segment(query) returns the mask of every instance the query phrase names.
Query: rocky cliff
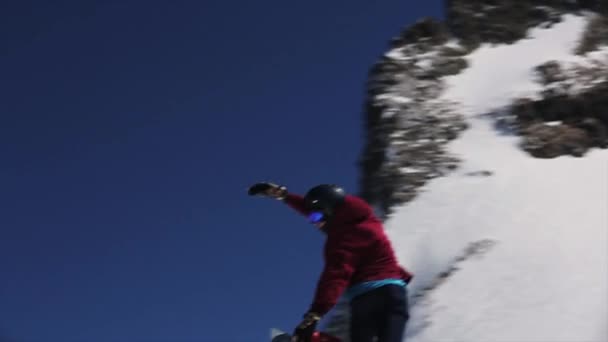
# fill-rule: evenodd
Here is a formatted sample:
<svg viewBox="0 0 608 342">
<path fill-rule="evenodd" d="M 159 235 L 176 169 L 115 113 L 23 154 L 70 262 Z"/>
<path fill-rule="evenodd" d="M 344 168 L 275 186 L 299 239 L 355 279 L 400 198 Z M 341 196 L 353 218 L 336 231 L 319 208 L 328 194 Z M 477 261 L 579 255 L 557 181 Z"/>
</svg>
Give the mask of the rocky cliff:
<svg viewBox="0 0 608 342">
<path fill-rule="evenodd" d="M 521 136 L 521 148 L 529 152 L 532 157 L 551 158 L 563 155 L 583 156 L 590 148 L 607 148 L 608 141 L 608 54 L 601 53 L 608 44 L 608 0 L 569 1 L 545 0 L 526 1 L 464 0 L 446 0 L 445 22 L 441 22 L 431 18 L 423 18 L 390 41 L 390 48 L 370 70 L 365 107 L 365 121 L 366 143 L 359 162 L 361 170 L 360 185 L 361 195 L 388 215 L 393 206 L 409 201 L 415 197 L 422 186 L 431 179 L 445 175 L 458 167 L 459 159 L 448 152 L 445 146 L 467 128 L 467 122 L 457 106 L 440 98 L 446 87 L 445 78 L 462 72 L 467 69 L 469 62 L 468 55 L 483 46 L 515 43 L 526 38 L 530 29 L 537 27 L 549 28 L 562 20 L 564 13 L 587 17 L 587 27 L 573 55 L 580 56 L 577 60 L 565 61 L 555 60 L 538 66 L 532 71 L 543 90 L 533 96 L 519 99 L 503 110 L 492 114 L 499 130 Z M 498 79 L 495 86 L 501 87 Z"/>
</svg>

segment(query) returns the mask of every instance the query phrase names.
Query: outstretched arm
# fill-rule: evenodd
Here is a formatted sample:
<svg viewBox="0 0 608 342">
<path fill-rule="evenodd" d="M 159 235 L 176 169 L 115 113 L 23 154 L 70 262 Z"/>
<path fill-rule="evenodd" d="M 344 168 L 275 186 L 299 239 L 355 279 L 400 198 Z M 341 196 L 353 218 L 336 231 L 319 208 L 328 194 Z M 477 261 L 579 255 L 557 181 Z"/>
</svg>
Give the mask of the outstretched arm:
<svg viewBox="0 0 608 342">
<path fill-rule="evenodd" d="M 307 216 L 311 213 L 310 212 L 306 207 L 304 197 L 300 195 L 288 193 L 284 199 L 284 202 L 292 208 L 301 214 Z"/>
<path fill-rule="evenodd" d="M 266 182 L 260 182 L 252 185 L 248 190 L 248 194 L 252 196 L 259 196 L 272 198 L 283 201 L 287 204 L 292 208 L 301 214 L 306 216 L 311 213 L 306 207 L 304 197 L 300 195 L 296 194 L 292 194 L 288 192 L 286 187 L 272 183 Z"/>
</svg>

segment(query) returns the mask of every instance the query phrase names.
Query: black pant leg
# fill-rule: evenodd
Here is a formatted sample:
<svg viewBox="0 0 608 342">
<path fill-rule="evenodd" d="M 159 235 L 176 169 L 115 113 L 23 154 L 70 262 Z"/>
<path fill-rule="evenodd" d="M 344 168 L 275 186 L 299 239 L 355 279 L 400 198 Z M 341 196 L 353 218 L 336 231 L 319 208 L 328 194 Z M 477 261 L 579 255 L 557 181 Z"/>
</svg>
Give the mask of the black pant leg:
<svg viewBox="0 0 608 342">
<path fill-rule="evenodd" d="M 378 342 L 402 342 L 405 331 L 406 324 L 409 318 L 407 298 L 407 289 L 400 286 L 391 285 L 383 287 L 385 292 L 386 305 L 385 308 L 383 324 L 378 335 Z"/>
<path fill-rule="evenodd" d="M 382 323 L 382 319 L 381 315 L 383 310 L 383 301 L 381 293 L 377 289 L 361 295 L 355 298 L 351 301 L 350 334 L 351 342 L 373 342 L 379 331 Z"/>
<path fill-rule="evenodd" d="M 409 318 L 407 303 L 407 292 L 404 287 L 396 285 L 387 285 L 359 296 L 351 301 L 351 317 L 350 328 L 351 342 L 402 342 L 406 323 Z M 374 340 L 375 336 L 379 339 Z"/>
</svg>

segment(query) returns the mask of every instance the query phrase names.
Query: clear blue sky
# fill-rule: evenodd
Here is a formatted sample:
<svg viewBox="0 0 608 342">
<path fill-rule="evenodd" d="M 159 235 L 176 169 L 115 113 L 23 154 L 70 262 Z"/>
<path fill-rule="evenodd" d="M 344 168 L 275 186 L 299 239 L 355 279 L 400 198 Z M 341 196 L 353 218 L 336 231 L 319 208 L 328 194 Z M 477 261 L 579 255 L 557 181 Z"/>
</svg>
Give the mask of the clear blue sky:
<svg viewBox="0 0 608 342">
<path fill-rule="evenodd" d="M 442 16 L 441 2 L 375 1 L 201 1 L 2 1 L 0 7 L 0 341 L 23 342 L 265 341 L 271 325 L 291 330 L 309 305 L 320 268 L 323 236 L 281 203 L 245 196 L 247 185 L 258 180 L 275 180 L 300 193 L 319 182 L 340 183 L 349 191 L 357 191 L 357 161 L 363 145 L 362 108 L 367 70 L 387 48 L 389 39 L 421 16 Z"/>
</svg>

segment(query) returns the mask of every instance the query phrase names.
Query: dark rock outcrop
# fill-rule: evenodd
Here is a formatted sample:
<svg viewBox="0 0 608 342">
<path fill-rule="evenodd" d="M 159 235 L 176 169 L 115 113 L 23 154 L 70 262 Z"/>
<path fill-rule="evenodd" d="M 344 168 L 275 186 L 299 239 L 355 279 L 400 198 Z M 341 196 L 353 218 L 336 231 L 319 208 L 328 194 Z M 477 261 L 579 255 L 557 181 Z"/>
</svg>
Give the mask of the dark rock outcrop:
<svg viewBox="0 0 608 342">
<path fill-rule="evenodd" d="M 608 45 L 608 15 L 601 15 L 597 14 L 594 19 L 592 19 L 587 28 L 576 51 L 578 54 L 582 55 L 591 51 L 595 50 L 599 47 L 603 45 Z M 608 2 L 606 6 L 608 9 Z"/>
<path fill-rule="evenodd" d="M 428 17 L 420 20 L 410 27 L 405 30 L 396 38 L 391 41 L 391 45 L 393 48 L 415 43 L 426 42 L 430 44 L 436 45 L 445 43 L 450 37 L 447 27 L 442 23 L 432 18 Z"/>
<path fill-rule="evenodd" d="M 564 73 L 559 62 L 555 61 L 551 61 L 544 64 L 537 66 L 535 70 L 537 74 L 540 79 L 540 83 L 544 85 L 552 84 L 552 83 L 564 81 L 567 77 Z"/>
<path fill-rule="evenodd" d="M 390 214 L 391 208 L 414 198 L 421 187 L 431 179 L 447 174 L 458 167 L 459 160 L 446 151 L 446 144 L 457 137 L 468 126 L 455 105 L 439 100 L 445 87 L 443 77 L 461 73 L 469 66 L 466 56 L 483 43 L 498 44 L 509 44 L 526 37 L 529 29 L 536 26 L 549 27 L 559 22 L 566 13 L 581 14 L 585 11 L 594 11 L 598 14 L 591 22 L 576 51 L 581 54 L 587 54 L 608 43 L 608 19 L 604 16 L 608 7 L 607 0 L 516 0 L 510 1 L 488 0 L 446 0 L 446 22 L 441 22 L 431 18 L 422 19 L 403 31 L 390 42 L 391 49 L 371 68 L 367 85 L 368 96 L 365 102 L 365 145 L 359 163 L 361 169 L 360 194 L 385 214 Z M 535 157 L 550 158 L 565 154 L 581 156 L 592 147 L 605 148 L 608 144 L 608 60 L 605 64 L 589 59 L 591 65 L 565 66 L 558 61 L 549 62 L 535 68 L 538 83 L 544 88 L 538 98 L 516 100 L 511 107 L 496 115 L 496 127 L 522 136 L 522 148 Z"/>
<path fill-rule="evenodd" d="M 538 82 L 544 85 L 545 89 L 540 93 L 541 98 L 536 100 L 528 99 L 519 99 L 513 103 L 510 113 L 514 116 L 513 129 L 524 137 L 523 148 L 536 157 L 550 158 L 565 154 L 580 156 L 593 147 L 606 148 L 608 144 L 608 65 L 584 66 L 577 66 L 566 70 L 558 61 L 551 61 L 537 67 Z M 547 126 L 546 123 L 553 123 L 553 126 Z"/>
<path fill-rule="evenodd" d="M 554 158 L 563 155 L 570 155 L 580 157 L 584 155 L 590 144 L 590 139 L 584 130 L 567 125 L 560 124 L 556 125 L 550 125 L 543 123 L 537 123 L 529 126 L 524 129 L 524 139 L 522 143 L 523 149 L 529 152 L 534 156 L 540 158 Z"/>
<path fill-rule="evenodd" d="M 562 20 L 561 15 L 567 12 L 574 12 L 586 9 L 599 11 L 604 0 L 591 1 L 517 0 L 502 1 L 498 0 L 446 0 L 446 22 L 449 29 L 454 36 L 462 40 L 463 44 L 475 48 L 481 43 L 512 43 L 525 37 L 528 29 L 543 24 L 547 27 Z"/>
<path fill-rule="evenodd" d="M 393 52 L 384 56 L 371 70 L 368 83 L 368 96 L 365 106 L 366 145 L 359 163 L 362 173 L 360 180 L 361 195 L 387 214 L 392 206 L 412 199 L 416 194 L 416 190 L 430 179 L 447 173 L 457 165 L 457 160 L 445 152 L 444 145 L 467 127 L 461 115 L 450 111 L 450 104 L 436 100 L 444 89 L 440 77 L 450 74 L 456 74 L 468 66 L 463 56 L 468 51 L 458 44 L 446 44 L 450 38 L 444 25 L 428 17 L 418 22 L 392 41 Z"/>
</svg>

